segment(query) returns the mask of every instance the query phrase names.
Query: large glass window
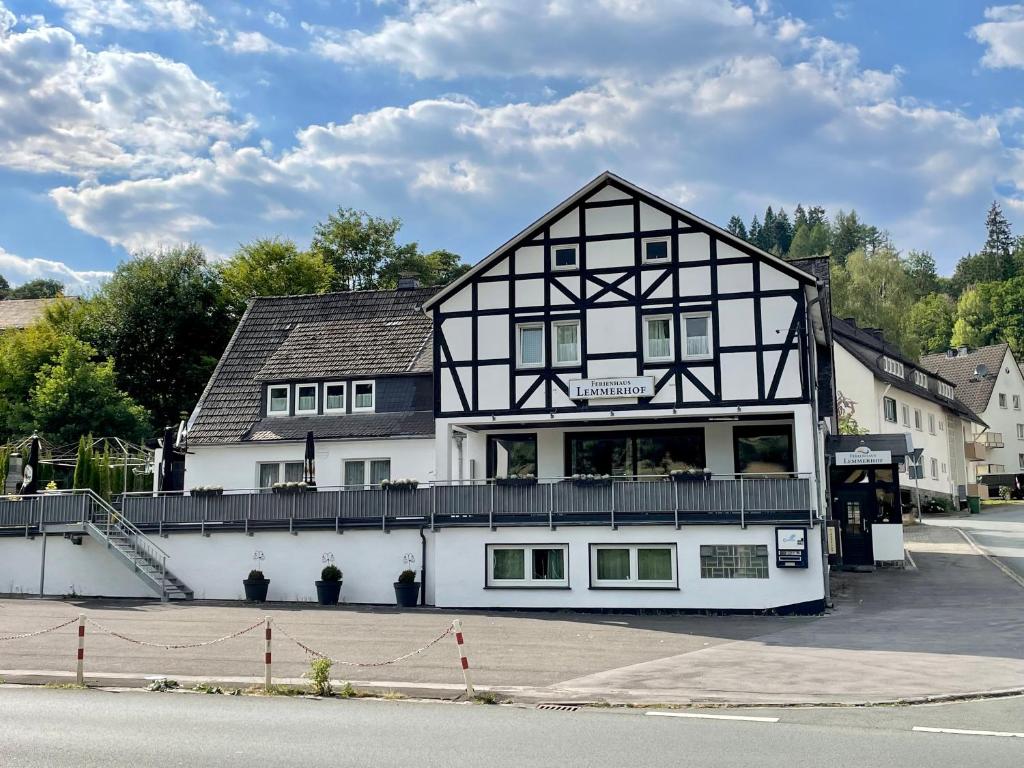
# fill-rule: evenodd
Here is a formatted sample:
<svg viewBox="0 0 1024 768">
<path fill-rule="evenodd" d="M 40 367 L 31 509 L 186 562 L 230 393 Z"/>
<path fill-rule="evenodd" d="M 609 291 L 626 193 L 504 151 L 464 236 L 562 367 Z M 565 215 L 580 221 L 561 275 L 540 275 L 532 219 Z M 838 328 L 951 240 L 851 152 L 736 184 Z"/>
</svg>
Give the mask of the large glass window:
<svg viewBox="0 0 1024 768">
<path fill-rule="evenodd" d="M 536 324 L 520 325 L 518 329 L 518 362 L 521 367 L 536 367 L 544 365 L 544 330 L 542 325 Z"/>
<path fill-rule="evenodd" d="M 303 461 L 295 462 L 266 462 L 258 464 L 258 484 L 260 489 L 271 488 L 275 483 L 282 482 L 298 482 L 303 480 L 304 474 Z"/>
<path fill-rule="evenodd" d="M 792 431 L 790 427 L 785 425 L 765 425 L 761 426 L 735 426 L 733 431 L 735 471 L 739 473 L 791 473 L 794 469 Z"/>
<path fill-rule="evenodd" d="M 673 470 L 705 467 L 704 429 L 677 429 L 673 430 L 647 430 L 631 432 L 589 432 L 568 434 L 566 440 L 566 466 L 568 474 L 648 475 L 665 475 Z"/>
<path fill-rule="evenodd" d="M 488 435 L 487 450 L 487 478 L 531 475 L 537 476 L 537 434 L 518 434 L 514 435 Z"/>
<path fill-rule="evenodd" d="M 554 361 L 556 365 L 570 365 L 579 364 L 580 360 L 579 345 L 579 321 L 567 321 L 565 322 L 558 322 L 553 325 L 554 333 Z"/>
<path fill-rule="evenodd" d="M 676 548 L 674 544 L 592 544 L 591 549 L 591 587 L 609 588 L 677 588 L 677 576 Z"/>
<path fill-rule="evenodd" d="M 563 588 L 568 586 L 567 564 L 568 558 L 568 545 L 541 544 L 539 545 L 487 545 L 487 587 L 506 587 Z"/>
</svg>

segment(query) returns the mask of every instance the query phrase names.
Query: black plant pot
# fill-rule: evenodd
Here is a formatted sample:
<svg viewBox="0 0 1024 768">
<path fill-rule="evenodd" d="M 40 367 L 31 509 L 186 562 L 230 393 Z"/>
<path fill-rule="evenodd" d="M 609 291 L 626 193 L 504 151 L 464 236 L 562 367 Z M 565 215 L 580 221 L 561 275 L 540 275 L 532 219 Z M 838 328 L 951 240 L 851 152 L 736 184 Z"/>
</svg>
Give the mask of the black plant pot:
<svg viewBox="0 0 1024 768">
<path fill-rule="evenodd" d="M 266 602 L 270 580 L 256 581 L 245 579 L 243 582 L 246 600 L 250 602 Z"/>
<path fill-rule="evenodd" d="M 421 584 L 417 582 L 408 583 L 396 582 L 394 584 L 397 607 L 417 607 Z"/>
<path fill-rule="evenodd" d="M 337 605 L 339 601 L 342 581 L 318 581 L 315 582 L 317 591 L 318 603 L 321 605 Z"/>
</svg>

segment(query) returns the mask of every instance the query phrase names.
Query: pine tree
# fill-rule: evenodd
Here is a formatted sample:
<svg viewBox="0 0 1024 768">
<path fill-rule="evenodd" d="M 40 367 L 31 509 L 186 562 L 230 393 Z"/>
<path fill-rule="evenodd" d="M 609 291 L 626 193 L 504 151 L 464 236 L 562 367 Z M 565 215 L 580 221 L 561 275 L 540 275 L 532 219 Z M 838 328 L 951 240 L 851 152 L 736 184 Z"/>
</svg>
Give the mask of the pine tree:
<svg viewBox="0 0 1024 768">
<path fill-rule="evenodd" d="M 73 477 L 73 488 L 78 489 L 83 489 L 89 487 L 89 477 L 91 469 L 91 435 L 88 439 L 83 435 L 79 440 L 76 462 Z"/>
<path fill-rule="evenodd" d="M 793 228 L 787 215 L 784 209 L 781 208 L 775 218 L 773 230 L 773 249 L 777 249 L 778 255 L 784 256 L 788 253 L 793 237 Z"/>
<path fill-rule="evenodd" d="M 739 216 L 733 215 L 729 220 L 727 226 L 727 230 L 732 234 L 745 240 L 747 239 L 747 231 L 743 221 Z"/>
<path fill-rule="evenodd" d="M 760 223 L 756 214 L 752 218 L 748 233 L 748 242 L 755 245 L 759 245 L 762 235 L 762 228 Z"/>
<path fill-rule="evenodd" d="M 827 224 L 827 219 L 825 213 L 825 209 L 821 206 L 813 206 L 807 210 L 807 217 L 808 225 L 812 227 L 823 224 Z"/>
<path fill-rule="evenodd" d="M 772 208 L 769 204 L 766 209 L 762 226 L 760 239 L 755 244 L 767 251 L 771 251 L 777 244 L 776 239 L 776 218 Z"/>
<path fill-rule="evenodd" d="M 793 224 L 794 238 L 795 236 L 795 232 L 802 226 L 808 226 L 808 219 L 805 210 L 802 205 L 798 203 L 795 209 L 794 214 Z"/>
<path fill-rule="evenodd" d="M 1014 266 L 1012 256 L 1014 248 L 1014 241 L 1010 225 L 997 202 L 993 201 L 986 218 L 987 239 L 982 251 L 992 263 L 990 268 L 990 272 L 995 280 L 1006 279 L 1013 276 Z"/>
</svg>

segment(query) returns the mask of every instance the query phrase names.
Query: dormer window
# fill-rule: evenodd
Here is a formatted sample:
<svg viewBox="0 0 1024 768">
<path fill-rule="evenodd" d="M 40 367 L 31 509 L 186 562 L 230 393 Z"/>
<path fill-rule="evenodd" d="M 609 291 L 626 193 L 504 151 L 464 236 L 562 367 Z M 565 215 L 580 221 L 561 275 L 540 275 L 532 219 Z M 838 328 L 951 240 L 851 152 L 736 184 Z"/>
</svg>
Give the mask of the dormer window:
<svg viewBox="0 0 1024 768">
<path fill-rule="evenodd" d="M 942 382 L 938 382 L 937 387 L 938 394 L 943 397 L 948 399 L 952 399 L 954 395 L 952 386 L 948 384 Z"/>
<path fill-rule="evenodd" d="M 353 412 L 372 412 L 375 408 L 375 382 L 371 381 L 362 381 L 353 383 L 353 401 L 352 408 Z"/>
<path fill-rule="evenodd" d="M 316 415 L 318 412 L 318 385 L 314 384 L 300 384 L 296 386 L 296 400 L 295 415 Z"/>
<path fill-rule="evenodd" d="M 337 383 L 327 383 L 325 386 L 325 399 L 324 414 L 337 414 L 346 412 L 346 384 L 342 382 Z"/>
<path fill-rule="evenodd" d="M 886 356 L 882 358 L 882 366 L 884 371 L 902 379 L 905 375 L 904 364 L 892 358 Z"/>
<path fill-rule="evenodd" d="M 290 403 L 290 387 L 287 385 L 270 385 L 267 390 L 267 414 L 270 416 L 285 416 L 289 415 Z"/>
<path fill-rule="evenodd" d="M 914 383 L 918 386 L 923 388 L 927 388 L 928 384 L 928 380 L 927 375 L 919 371 L 914 371 L 913 376 Z"/>
<path fill-rule="evenodd" d="M 559 246 L 554 248 L 553 253 L 553 265 L 555 269 L 575 269 L 578 265 L 578 253 L 577 246 Z"/>
</svg>

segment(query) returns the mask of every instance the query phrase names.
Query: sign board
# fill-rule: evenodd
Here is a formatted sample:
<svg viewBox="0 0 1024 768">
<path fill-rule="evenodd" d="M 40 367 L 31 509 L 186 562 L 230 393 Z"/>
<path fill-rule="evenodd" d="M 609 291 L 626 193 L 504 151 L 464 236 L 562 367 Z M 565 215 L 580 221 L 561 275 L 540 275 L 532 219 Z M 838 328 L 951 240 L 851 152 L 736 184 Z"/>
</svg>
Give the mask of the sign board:
<svg viewBox="0 0 1024 768">
<path fill-rule="evenodd" d="M 808 568 L 807 547 L 807 528 L 776 528 L 776 565 L 780 568 Z"/>
<path fill-rule="evenodd" d="M 611 378 L 577 379 L 568 381 L 569 391 L 569 397 L 574 400 L 583 400 L 613 398 L 651 397 L 655 394 L 653 377 L 629 377 L 625 378 Z"/>
<path fill-rule="evenodd" d="M 883 465 L 892 464 L 892 452 L 889 450 L 872 450 L 866 446 L 860 446 L 853 451 L 847 452 L 837 452 L 835 455 L 835 465 L 840 466 Z"/>
</svg>

